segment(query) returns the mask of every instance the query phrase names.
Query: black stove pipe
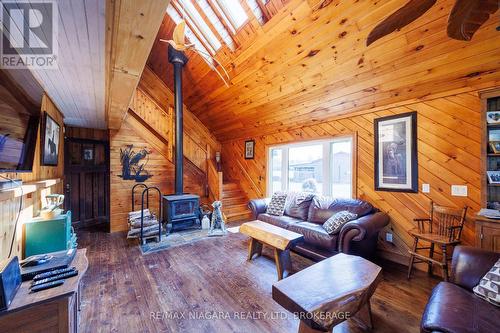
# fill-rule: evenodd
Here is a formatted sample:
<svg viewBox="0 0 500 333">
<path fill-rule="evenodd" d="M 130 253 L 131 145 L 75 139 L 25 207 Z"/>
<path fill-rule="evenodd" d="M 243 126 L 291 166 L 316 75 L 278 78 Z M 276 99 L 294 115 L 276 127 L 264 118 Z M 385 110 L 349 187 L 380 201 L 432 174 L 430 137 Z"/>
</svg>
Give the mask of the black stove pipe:
<svg viewBox="0 0 500 333">
<path fill-rule="evenodd" d="M 188 60 L 184 53 L 175 49 L 170 44 L 168 47 L 168 61 L 173 64 L 174 76 L 174 97 L 175 119 L 175 194 L 183 194 L 183 108 L 182 85 L 182 69 Z"/>
</svg>

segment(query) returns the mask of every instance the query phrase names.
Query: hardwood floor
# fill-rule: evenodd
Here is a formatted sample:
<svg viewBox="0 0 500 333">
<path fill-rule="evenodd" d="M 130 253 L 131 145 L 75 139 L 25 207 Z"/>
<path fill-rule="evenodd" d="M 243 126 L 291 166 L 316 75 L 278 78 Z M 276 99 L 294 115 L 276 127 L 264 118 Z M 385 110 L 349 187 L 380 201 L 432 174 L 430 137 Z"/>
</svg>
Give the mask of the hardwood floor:
<svg viewBox="0 0 500 333">
<path fill-rule="evenodd" d="M 224 238 L 213 238 L 147 255 L 142 256 L 136 243 L 127 241 L 123 233 L 112 233 L 81 231 L 79 235 L 80 247 L 87 247 L 90 265 L 84 279 L 80 330 L 84 332 L 297 332 L 298 320 L 271 299 L 271 285 L 277 278 L 271 250 L 266 247 L 263 252 L 265 258 L 257 258 L 250 262 L 246 261 L 248 238 L 241 234 L 230 234 Z M 421 272 L 416 272 L 415 277 L 408 281 L 405 276 L 406 267 L 383 261 L 384 277 L 372 299 L 375 332 L 419 332 L 419 322 L 430 291 L 440 281 Z M 302 269 L 314 263 L 296 255 L 292 255 L 293 269 Z M 347 322 L 335 328 L 333 332 L 362 332 L 355 324 Z"/>
</svg>

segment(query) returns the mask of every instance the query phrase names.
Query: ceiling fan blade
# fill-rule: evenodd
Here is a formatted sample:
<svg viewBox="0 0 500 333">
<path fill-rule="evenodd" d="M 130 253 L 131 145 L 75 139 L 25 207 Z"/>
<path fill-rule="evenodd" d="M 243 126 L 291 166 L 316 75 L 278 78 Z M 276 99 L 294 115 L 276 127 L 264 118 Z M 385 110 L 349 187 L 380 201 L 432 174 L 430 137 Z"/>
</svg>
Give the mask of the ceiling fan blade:
<svg viewBox="0 0 500 333">
<path fill-rule="evenodd" d="M 448 19 L 447 33 L 449 37 L 458 40 L 469 41 L 477 30 L 489 19 L 490 15 L 494 14 L 499 8 L 499 0 L 456 0 L 456 1 Z"/>
<path fill-rule="evenodd" d="M 412 22 L 421 16 L 435 4 L 437 0 L 410 0 L 407 4 L 393 13 L 375 27 L 370 33 L 367 39 L 367 46 L 368 46 L 377 40 L 393 32 L 398 29 L 400 29 Z"/>
</svg>

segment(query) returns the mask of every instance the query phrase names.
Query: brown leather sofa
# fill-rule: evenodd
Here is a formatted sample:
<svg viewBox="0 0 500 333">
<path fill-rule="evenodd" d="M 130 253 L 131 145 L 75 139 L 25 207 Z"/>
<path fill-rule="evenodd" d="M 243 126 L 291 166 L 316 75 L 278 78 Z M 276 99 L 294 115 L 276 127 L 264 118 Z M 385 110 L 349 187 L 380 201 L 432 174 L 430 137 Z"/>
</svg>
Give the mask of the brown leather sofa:
<svg viewBox="0 0 500 333">
<path fill-rule="evenodd" d="M 296 246 L 291 250 L 315 261 L 319 261 L 332 256 L 340 252 L 358 255 L 368 258 L 372 257 L 375 253 L 379 231 L 389 223 L 389 218 L 387 214 L 380 212 L 369 203 L 365 201 L 352 199 L 337 199 L 319 196 L 313 196 L 308 200 L 303 202 L 299 205 L 290 205 L 288 197 L 284 216 L 271 215 L 266 213 L 267 205 L 270 199 L 254 199 L 249 202 L 249 207 L 252 211 L 254 219 L 260 220 L 304 235 L 304 241 Z M 326 232 L 322 225 L 335 212 L 346 210 L 359 215 L 357 219 L 346 223 L 338 234 L 330 235 Z"/>
<path fill-rule="evenodd" d="M 500 257 L 500 253 L 490 252 L 480 249 L 471 247 L 457 246 L 453 252 L 451 277 L 450 282 L 440 282 L 433 290 L 425 309 L 421 323 L 421 332 L 443 332 L 452 333 L 495 332 L 499 331 L 500 308 L 493 305 L 473 294 L 472 290 Z"/>
</svg>

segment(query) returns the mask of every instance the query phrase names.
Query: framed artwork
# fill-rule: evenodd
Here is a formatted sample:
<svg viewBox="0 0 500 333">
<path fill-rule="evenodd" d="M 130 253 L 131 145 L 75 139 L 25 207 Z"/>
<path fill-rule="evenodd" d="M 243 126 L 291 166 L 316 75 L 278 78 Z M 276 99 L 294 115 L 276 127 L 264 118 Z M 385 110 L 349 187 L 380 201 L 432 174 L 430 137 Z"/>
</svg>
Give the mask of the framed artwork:
<svg viewBox="0 0 500 333">
<path fill-rule="evenodd" d="M 417 112 L 410 112 L 402 114 L 375 119 L 374 123 L 375 143 L 374 161 L 375 181 L 375 190 L 380 191 L 409 192 L 418 193 L 418 173 L 417 150 Z"/>
<path fill-rule="evenodd" d="M 496 154 L 500 154 L 500 141 L 492 141 L 488 143 L 490 147 L 492 152 Z"/>
<path fill-rule="evenodd" d="M 245 142 L 245 159 L 254 159 L 254 158 L 255 140 L 248 140 L 246 141 Z"/>
<path fill-rule="evenodd" d="M 41 151 L 41 165 L 50 166 L 57 166 L 58 164 L 59 151 L 60 137 L 60 127 L 58 123 L 51 117 L 45 111 L 43 119 L 43 123 L 41 131 L 41 142 L 43 143 Z"/>
<path fill-rule="evenodd" d="M 500 124 L 500 111 L 490 111 L 486 113 L 486 117 L 487 123 L 492 124 Z"/>
<path fill-rule="evenodd" d="M 92 163 L 94 162 L 94 149 L 93 145 L 84 145 L 82 151 L 83 155 L 83 159 L 85 162 Z"/>
<path fill-rule="evenodd" d="M 487 171 L 488 182 L 491 184 L 500 184 L 500 171 Z"/>
</svg>

